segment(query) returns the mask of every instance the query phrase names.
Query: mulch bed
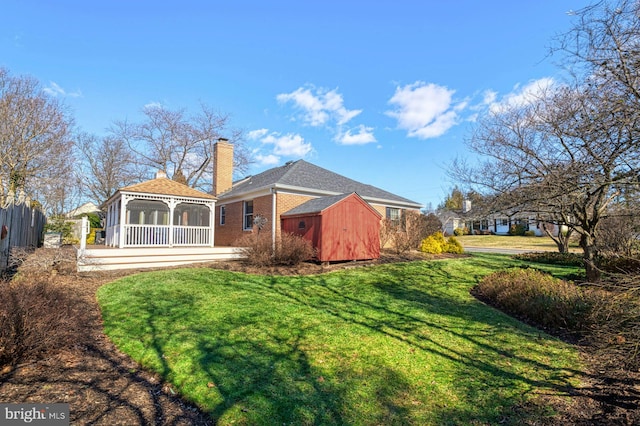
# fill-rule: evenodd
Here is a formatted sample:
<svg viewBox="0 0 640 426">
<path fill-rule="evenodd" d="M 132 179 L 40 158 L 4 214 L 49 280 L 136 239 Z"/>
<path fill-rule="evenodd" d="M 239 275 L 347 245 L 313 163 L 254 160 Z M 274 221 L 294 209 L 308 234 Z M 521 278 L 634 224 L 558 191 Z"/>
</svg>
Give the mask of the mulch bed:
<svg viewBox="0 0 640 426">
<path fill-rule="evenodd" d="M 73 292 L 82 299 L 87 329 L 73 346 L 47 358 L 0 370 L 0 402 L 23 403 L 70 403 L 71 425 L 209 425 L 214 423 L 195 406 L 182 400 L 170 384 L 163 382 L 157 375 L 147 372 L 126 356 L 120 353 L 103 333 L 100 312 L 94 295 L 100 286 L 132 272 L 96 273 L 80 275 L 70 269 L 47 276 L 48 280 Z M 582 346 L 581 351 L 588 369 L 579 387 L 566 390 L 573 397 L 569 399 L 556 395 L 540 395 L 532 405 L 518 408 L 525 411 L 535 408 L 534 404 L 554 407 L 559 414 L 552 419 L 545 418 L 529 424 L 534 425 L 640 425 L 640 373 L 619 369 L 615 361 L 597 355 Z M 241 262 L 222 262 L 211 265 L 199 265 L 199 267 L 214 267 L 251 273 L 288 274 L 313 274 L 365 265 L 372 262 L 351 262 L 326 266 L 308 263 L 295 268 L 272 268 L 268 270 L 245 267 Z M 425 258 L 418 254 L 398 256 L 386 254 L 381 262 L 396 262 Z"/>
</svg>

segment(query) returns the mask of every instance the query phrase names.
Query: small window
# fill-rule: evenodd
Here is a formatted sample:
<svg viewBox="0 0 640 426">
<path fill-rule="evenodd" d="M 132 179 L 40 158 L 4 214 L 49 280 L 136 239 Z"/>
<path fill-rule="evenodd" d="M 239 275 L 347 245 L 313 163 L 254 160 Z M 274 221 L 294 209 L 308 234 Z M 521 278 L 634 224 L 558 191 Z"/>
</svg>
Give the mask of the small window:
<svg viewBox="0 0 640 426">
<path fill-rule="evenodd" d="M 501 225 L 504 226 L 508 226 L 508 219 L 504 218 L 501 221 Z"/>
<path fill-rule="evenodd" d="M 300 229 L 305 229 L 306 227 L 305 221 L 300 221 L 298 227 Z"/>
<path fill-rule="evenodd" d="M 226 207 L 224 206 L 220 206 L 220 225 L 225 225 L 226 219 Z"/>
<path fill-rule="evenodd" d="M 243 229 L 246 230 L 252 230 L 253 228 L 253 200 L 249 201 L 245 201 L 244 204 L 244 213 Z"/>
<path fill-rule="evenodd" d="M 400 210 L 399 208 L 395 208 L 387 207 L 386 210 L 386 218 L 390 220 L 394 225 L 399 225 L 400 223 L 400 216 L 401 218 Z"/>
</svg>

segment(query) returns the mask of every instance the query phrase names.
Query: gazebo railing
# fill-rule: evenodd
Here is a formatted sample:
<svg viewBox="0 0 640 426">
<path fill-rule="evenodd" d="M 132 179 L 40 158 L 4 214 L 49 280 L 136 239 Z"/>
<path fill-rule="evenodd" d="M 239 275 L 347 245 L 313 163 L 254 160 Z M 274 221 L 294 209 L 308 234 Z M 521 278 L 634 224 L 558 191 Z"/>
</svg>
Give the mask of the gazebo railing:
<svg viewBox="0 0 640 426">
<path fill-rule="evenodd" d="M 184 226 L 152 225 L 124 224 L 125 242 L 125 247 L 141 247 L 162 246 L 166 247 L 173 246 L 211 246 L 211 228 L 200 226 Z M 172 239 L 169 238 L 172 229 L 173 231 Z"/>
<path fill-rule="evenodd" d="M 191 246 L 207 246 L 211 245 L 211 228 L 200 226 L 173 226 L 173 245 L 176 246 L 180 245 Z"/>
<path fill-rule="evenodd" d="M 169 225 L 147 225 L 127 224 L 124 225 L 125 239 L 125 245 L 129 247 L 142 246 L 169 246 Z"/>
</svg>

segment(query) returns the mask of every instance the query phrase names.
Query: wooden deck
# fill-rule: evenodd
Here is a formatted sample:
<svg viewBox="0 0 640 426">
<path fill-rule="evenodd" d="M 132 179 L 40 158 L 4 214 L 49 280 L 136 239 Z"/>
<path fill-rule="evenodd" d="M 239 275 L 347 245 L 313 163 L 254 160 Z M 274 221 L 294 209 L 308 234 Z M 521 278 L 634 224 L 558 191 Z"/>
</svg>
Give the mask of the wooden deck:
<svg viewBox="0 0 640 426">
<path fill-rule="evenodd" d="M 196 263 L 238 259 L 242 257 L 237 247 L 185 247 L 163 248 L 113 248 L 105 246 L 88 246 L 84 251 L 77 249 L 77 268 L 79 272 L 100 271 L 127 269 L 157 268 L 184 265 Z"/>
</svg>

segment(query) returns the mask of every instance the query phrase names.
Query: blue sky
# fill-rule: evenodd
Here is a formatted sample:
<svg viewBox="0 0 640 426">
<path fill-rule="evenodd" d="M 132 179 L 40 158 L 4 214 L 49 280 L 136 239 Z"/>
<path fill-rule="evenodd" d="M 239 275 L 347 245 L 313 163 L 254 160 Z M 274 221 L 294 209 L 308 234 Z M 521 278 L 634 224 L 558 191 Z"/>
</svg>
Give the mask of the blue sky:
<svg viewBox="0 0 640 426">
<path fill-rule="evenodd" d="M 553 36 L 569 29 L 575 18 L 567 12 L 585 7 L 589 2 L 568 0 L 494 1 L 461 0 L 289 1 L 66 1 L 3 0 L 0 30 L 0 64 L 15 75 L 28 74 L 38 79 L 48 92 L 65 100 L 81 129 L 101 136 L 114 120 L 139 120 L 143 106 L 153 104 L 196 111 L 200 101 L 231 116 L 231 125 L 243 129 L 256 161 L 249 174 L 301 158 L 354 179 L 386 189 L 423 204 L 437 206 L 455 184 L 446 177 L 446 166 L 457 156 L 468 156 L 464 143 L 478 117 L 496 105 L 526 98 L 526 94 L 561 78 L 556 58 L 547 55 Z"/>
</svg>

